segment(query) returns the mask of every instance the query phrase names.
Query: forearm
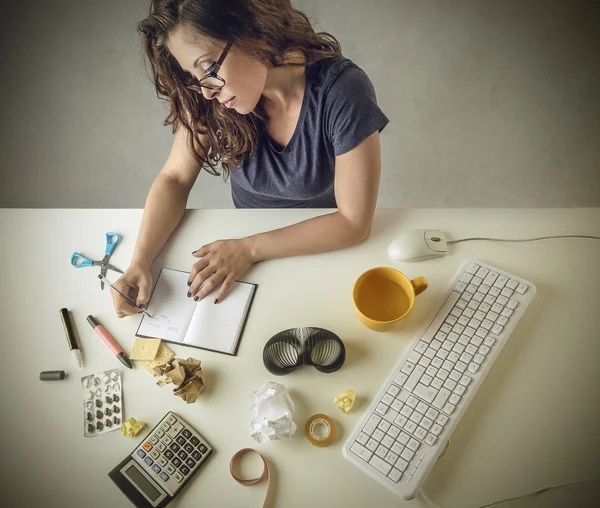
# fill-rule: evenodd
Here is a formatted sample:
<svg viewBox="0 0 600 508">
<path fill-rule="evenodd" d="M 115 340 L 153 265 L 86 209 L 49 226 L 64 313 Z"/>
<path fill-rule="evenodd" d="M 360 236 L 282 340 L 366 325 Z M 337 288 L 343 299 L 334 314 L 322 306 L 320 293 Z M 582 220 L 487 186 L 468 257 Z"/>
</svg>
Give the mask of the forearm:
<svg viewBox="0 0 600 508">
<path fill-rule="evenodd" d="M 144 212 L 134 251 L 132 262 L 148 267 L 150 266 L 177 226 L 183 216 L 189 193 L 189 189 L 175 180 L 163 174 L 159 174 L 152 186 L 146 201 Z"/>
<path fill-rule="evenodd" d="M 330 214 L 313 218 L 291 226 L 251 236 L 246 238 L 254 262 L 270 259 L 312 254 L 336 250 L 352 246 L 366 239 L 370 232 L 370 228 L 352 222 L 338 211 Z"/>
</svg>

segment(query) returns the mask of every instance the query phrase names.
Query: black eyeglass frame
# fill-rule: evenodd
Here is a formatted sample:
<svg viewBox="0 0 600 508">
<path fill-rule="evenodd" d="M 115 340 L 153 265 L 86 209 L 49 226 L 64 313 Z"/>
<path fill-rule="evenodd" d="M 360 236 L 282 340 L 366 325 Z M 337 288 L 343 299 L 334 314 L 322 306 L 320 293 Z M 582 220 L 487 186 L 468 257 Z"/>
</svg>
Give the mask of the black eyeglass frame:
<svg viewBox="0 0 600 508">
<path fill-rule="evenodd" d="M 229 41 L 225 47 L 218 60 L 212 67 L 212 69 L 202 78 L 201 78 L 197 84 L 189 83 L 184 86 L 189 89 L 198 93 L 202 93 L 202 88 L 213 91 L 221 90 L 226 83 L 226 81 L 217 74 L 233 44 L 233 41 Z M 216 86 L 206 85 L 202 83 L 208 79 L 216 79 L 223 84 Z"/>
</svg>

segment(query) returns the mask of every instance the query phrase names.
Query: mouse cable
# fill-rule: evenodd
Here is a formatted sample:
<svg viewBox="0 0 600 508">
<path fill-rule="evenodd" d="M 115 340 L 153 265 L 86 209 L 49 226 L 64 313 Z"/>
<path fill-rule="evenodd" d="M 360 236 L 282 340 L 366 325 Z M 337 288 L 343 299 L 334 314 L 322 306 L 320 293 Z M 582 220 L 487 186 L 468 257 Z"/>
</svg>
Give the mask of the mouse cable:
<svg viewBox="0 0 600 508">
<path fill-rule="evenodd" d="M 583 235 L 561 235 L 557 236 L 547 236 L 535 238 L 527 239 L 508 239 L 496 238 L 480 237 L 468 238 L 456 240 L 450 240 L 445 243 L 451 244 L 463 242 L 467 241 L 480 240 L 499 241 L 508 242 L 523 242 L 536 241 L 545 239 L 568 238 L 582 238 L 595 239 L 600 240 L 600 237 L 595 236 Z"/>
<path fill-rule="evenodd" d="M 575 485 L 579 484 L 590 483 L 600 481 L 600 478 L 593 478 L 593 479 L 577 481 L 543 488 L 531 493 L 519 496 L 517 496 L 498 501 L 483 505 L 478 506 L 477 508 L 486 508 L 497 505 L 502 504 L 506 502 L 529 497 L 554 489 Z M 435 503 L 428 498 L 422 489 L 420 489 L 420 493 L 422 497 L 428 505 L 432 508 L 442 508 L 441 506 Z"/>
</svg>

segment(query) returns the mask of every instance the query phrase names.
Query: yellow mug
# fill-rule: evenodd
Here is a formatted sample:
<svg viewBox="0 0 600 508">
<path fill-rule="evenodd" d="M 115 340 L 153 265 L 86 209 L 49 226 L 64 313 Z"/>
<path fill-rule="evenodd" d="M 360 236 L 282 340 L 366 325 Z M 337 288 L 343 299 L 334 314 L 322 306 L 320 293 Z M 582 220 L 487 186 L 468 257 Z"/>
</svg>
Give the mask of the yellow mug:
<svg viewBox="0 0 600 508">
<path fill-rule="evenodd" d="M 374 331 L 388 331 L 396 323 L 408 315 L 413 306 L 415 297 L 427 289 L 428 283 L 424 277 L 420 277 L 410 280 L 402 273 L 395 269 L 387 267 L 377 267 L 364 272 L 356 281 L 353 288 L 353 301 L 358 317 L 363 324 Z"/>
</svg>

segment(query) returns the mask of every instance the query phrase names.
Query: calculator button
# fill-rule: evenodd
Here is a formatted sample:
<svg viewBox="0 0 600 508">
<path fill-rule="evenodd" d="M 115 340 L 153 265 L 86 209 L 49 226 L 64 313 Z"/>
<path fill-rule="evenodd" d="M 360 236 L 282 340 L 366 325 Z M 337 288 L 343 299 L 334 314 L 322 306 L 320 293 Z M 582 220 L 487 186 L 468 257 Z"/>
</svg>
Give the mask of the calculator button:
<svg viewBox="0 0 600 508">
<path fill-rule="evenodd" d="M 194 450 L 193 446 L 189 443 L 186 443 L 184 447 L 184 448 L 188 453 L 192 453 Z"/>
<path fill-rule="evenodd" d="M 191 444 L 195 446 L 197 446 L 200 442 L 198 438 L 194 436 L 190 439 Z"/>
<path fill-rule="evenodd" d="M 186 460 L 186 464 L 189 468 L 193 468 L 196 464 L 196 462 L 191 458 L 189 458 Z"/>
<path fill-rule="evenodd" d="M 149 442 L 154 445 L 158 443 L 158 437 L 154 435 L 149 438 Z"/>
<path fill-rule="evenodd" d="M 148 452 L 150 452 L 151 451 L 153 447 L 151 443 L 147 441 L 143 444 L 143 448 Z"/>
<path fill-rule="evenodd" d="M 177 420 L 176 419 L 173 415 L 169 415 L 166 421 L 170 424 L 172 425 L 176 423 Z"/>
<path fill-rule="evenodd" d="M 164 454 L 167 459 L 171 459 L 174 455 L 174 453 L 170 450 L 166 450 L 164 453 Z"/>
<path fill-rule="evenodd" d="M 188 429 L 185 429 L 182 433 L 183 436 L 187 439 L 189 439 L 190 438 L 192 434 L 191 433 Z"/>
<path fill-rule="evenodd" d="M 160 455 L 160 454 L 157 449 L 153 450 L 152 450 L 149 455 L 154 459 L 157 460 Z"/>
<path fill-rule="evenodd" d="M 162 430 L 166 432 L 170 430 L 171 426 L 169 423 L 165 422 L 163 422 L 160 427 Z"/>
<path fill-rule="evenodd" d="M 204 444 L 200 444 L 200 447 L 199 445 L 198 450 L 202 453 L 206 453 L 207 449 L 205 445 Z"/>
<path fill-rule="evenodd" d="M 144 459 L 144 461 L 145 463 L 150 466 L 152 465 L 154 461 L 148 456 Z"/>
<path fill-rule="evenodd" d="M 183 480 L 183 476 L 177 472 L 175 472 L 174 476 L 173 474 L 173 479 L 178 483 L 179 483 Z"/>
<path fill-rule="evenodd" d="M 156 445 L 156 449 L 157 447 L 159 451 L 164 452 L 166 448 L 166 445 L 164 443 L 160 442 Z"/>
<path fill-rule="evenodd" d="M 165 482 L 169 480 L 169 476 L 164 472 L 163 472 L 158 476 Z"/>
<path fill-rule="evenodd" d="M 188 454 L 184 451 L 182 450 L 178 453 L 178 457 L 183 461 L 184 461 L 188 458 Z"/>
<path fill-rule="evenodd" d="M 203 455 L 198 452 L 199 451 L 195 451 L 192 453 L 192 457 L 197 461 L 199 461 Z"/>
<path fill-rule="evenodd" d="M 168 473 L 172 475 L 174 472 L 175 474 L 175 469 L 172 465 L 168 464 L 165 469 L 167 472 Z"/>
<path fill-rule="evenodd" d="M 175 457 L 171 460 L 172 463 L 175 467 L 179 467 L 181 464 L 181 460 L 176 457 Z"/>
<path fill-rule="evenodd" d="M 155 432 L 157 436 L 157 437 L 162 438 L 165 434 L 161 429 L 157 429 Z"/>
<path fill-rule="evenodd" d="M 159 457 L 157 461 L 163 467 L 167 466 L 168 462 L 166 461 L 168 460 L 163 457 Z"/>
<path fill-rule="evenodd" d="M 180 445 L 182 446 L 186 443 L 186 439 L 182 436 L 179 436 L 176 438 L 176 442 Z"/>
<path fill-rule="evenodd" d="M 137 455 L 142 458 L 144 458 L 146 455 L 145 451 L 141 449 L 138 449 L 137 451 Z"/>
<path fill-rule="evenodd" d="M 175 443 L 172 443 L 169 448 L 174 452 L 178 452 L 180 449 L 179 445 Z"/>
<path fill-rule="evenodd" d="M 166 435 L 162 440 L 166 445 L 170 445 L 173 441 L 173 440 L 170 436 Z"/>
<path fill-rule="evenodd" d="M 184 465 L 180 467 L 180 470 L 183 475 L 187 475 L 189 472 L 190 471 L 188 467 Z"/>
<path fill-rule="evenodd" d="M 159 474 L 161 471 L 161 469 L 158 464 L 154 464 L 151 469 L 157 474 Z"/>
<path fill-rule="evenodd" d="M 178 422 L 172 426 L 168 431 L 167 434 L 174 438 L 179 434 L 184 427 L 181 423 Z"/>
</svg>

